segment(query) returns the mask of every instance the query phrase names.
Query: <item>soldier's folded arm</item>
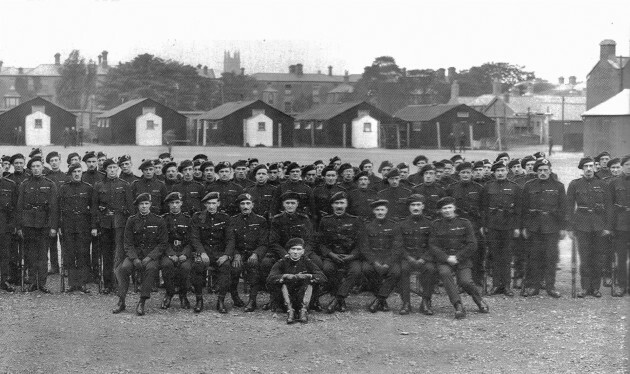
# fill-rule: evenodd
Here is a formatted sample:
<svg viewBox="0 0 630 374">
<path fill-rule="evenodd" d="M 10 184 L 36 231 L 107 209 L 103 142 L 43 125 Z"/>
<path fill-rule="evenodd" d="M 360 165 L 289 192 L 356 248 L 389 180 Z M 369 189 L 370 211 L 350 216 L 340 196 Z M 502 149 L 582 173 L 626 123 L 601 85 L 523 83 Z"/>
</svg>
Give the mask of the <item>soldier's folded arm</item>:
<svg viewBox="0 0 630 374">
<path fill-rule="evenodd" d="M 315 264 L 311 261 L 308 261 L 307 264 L 309 273 L 312 275 L 311 279 L 311 283 L 324 284 L 327 280 L 327 279 L 325 275 L 321 269 Z"/>
<path fill-rule="evenodd" d="M 278 284 L 278 283 L 282 283 L 283 276 L 282 261 L 277 261 L 273 266 L 271 270 L 267 279 L 267 283 Z"/>
</svg>

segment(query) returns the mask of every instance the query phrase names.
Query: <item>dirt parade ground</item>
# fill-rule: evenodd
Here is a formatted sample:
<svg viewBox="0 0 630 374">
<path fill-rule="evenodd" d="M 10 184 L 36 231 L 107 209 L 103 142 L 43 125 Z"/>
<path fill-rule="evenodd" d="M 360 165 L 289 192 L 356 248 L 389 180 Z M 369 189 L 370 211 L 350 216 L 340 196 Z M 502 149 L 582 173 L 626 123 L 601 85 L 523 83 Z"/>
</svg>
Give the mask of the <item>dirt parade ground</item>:
<svg viewBox="0 0 630 374">
<path fill-rule="evenodd" d="M 444 291 L 434 297 L 434 317 L 418 314 L 419 296 L 412 296 L 413 312 L 405 317 L 397 314 L 402 302 L 396 292 L 388 300 L 393 312 L 371 314 L 365 309 L 372 296 L 367 293 L 348 296 L 348 313 L 312 313 L 308 324 L 286 325 L 284 315 L 258 310 L 252 313 L 233 308 L 228 296 L 228 314 L 220 314 L 214 310 L 217 295 L 204 293 L 207 308 L 200 314 L 180 309 L 178 299 L 167 311 L 159 308 L 163 290 L 151 295 L 145 316 L 139 317 L 132 311 L 138 295 L 128 295 L 128 311 L 118 315 L 110 313 L 118 298 L 98 294 L 96 286 L 90 284 L 91 294 L 59 293 L 59 275 L 49 276 L 48 284 L 53 294 L 0 292 L 0 373 L 427 373 L 627 373 L 629 352 L 628 321 L 630 297 L 612 298 L 609 289 L 602 287 L 603 298 L 571 299 L 571 240 L 561 240 L 557 288 L 563 297 L 555 300 L 544 293 L 530 298 L 498 296 L 487 297 L 490 314 L 478 314 L 470 297 L 462 295 L 468 314 L 466 319 L 454 320 L 452 307 Z M 177 147 L 171 150 L 176 162 L 205 152 L 212 161 L 244 159 L 255 156 L 262 162 L 290 160 L 303 164 L 321 159 L 325 162 L 335 154 L 356 165 L 366 157 L 377 165 L 384 160 L 410 162 L 417 154 L 424 154 L 432 160 L 450 157 L 448 150 L 413 150 L 305 149 Z M 137 167 L 143 158 L 154 158 L 167 147 L 86 146 L 72 148 L 44 147 L 44 154 L 52 150 L 61 152 L 63 160 L 71 151 L 101 150 L 114 157 L 129 153 Z M 582 154 L 559 152 L 550 157 L 553 168 L 565 185 L 580 175 L 577 163 Z M 467 160 L 495 159 L 497 151 L 469 151 L 464 154 Z M 520 157 L 542 149 L 538 146 L 508 150 L 511 157 Z M 6 146 L 2 154 L 27 153 L 31 148 Z M 265 292 L 259 298 L 259 306 L 268 299 Z M 322 303 L 328 302 L 331 296 L 323 296 Z"/>
</svg>

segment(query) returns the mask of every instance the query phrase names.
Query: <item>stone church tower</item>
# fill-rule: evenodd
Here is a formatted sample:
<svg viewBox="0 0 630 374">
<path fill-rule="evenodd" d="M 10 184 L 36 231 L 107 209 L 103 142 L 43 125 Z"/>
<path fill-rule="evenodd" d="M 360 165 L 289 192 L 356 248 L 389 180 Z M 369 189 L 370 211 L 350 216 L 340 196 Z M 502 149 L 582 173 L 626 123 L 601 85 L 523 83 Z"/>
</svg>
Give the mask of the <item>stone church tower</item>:
<svg viewBox="0 0 630 374">
<path fill-rule="evenodd" d="M 236 51 L 232 54 L 228 51 L 224 51 L 224 72 L 226 73 L 230 72 L 236 74 L 240 74 L 241 70 L 240 51 Z"/>
</svg>

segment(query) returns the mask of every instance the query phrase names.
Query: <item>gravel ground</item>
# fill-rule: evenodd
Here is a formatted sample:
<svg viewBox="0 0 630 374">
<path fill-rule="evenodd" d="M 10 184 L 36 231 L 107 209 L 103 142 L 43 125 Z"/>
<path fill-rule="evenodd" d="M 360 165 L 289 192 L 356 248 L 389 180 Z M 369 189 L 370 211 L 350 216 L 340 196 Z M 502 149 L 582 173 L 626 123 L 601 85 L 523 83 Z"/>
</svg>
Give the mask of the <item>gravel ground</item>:
<svg viewBox="0 0 630 374">
<path fill-rule="evenodd" d="M 477 313 L 470 297 L 464 297 L 464 303 L 469 313 L 467 319 L 454 321 L 452 308 L 444 294 L 434 297 L 436 315 L 429 317 L 416 313 L 420 298 L 413 296 L 414 314 L 399 316 L 400 298 L 393 294 L 388 301 L 394 312 L 371 314 L 364 309 L 371 299 L 367 293 L 348 297 L 349 312 L 332 315 L 313 313 L 309 323 L 287 326 L 284 315 L 260 311 L 246 315 L 242 310 L 231 309 L 227 315 L 219 315 L 213 308 L 216 295 L 205 295 L 207 309 L 198 315 L 180 309 L 177 301 L 169 311 L 159 310 L 162 290 L 149 301 L 147 315 L 139 318 L 132 313 L 137 295 L 130 295 L 128 301 L 129 312 L 113 316 L 110 311 L 117 301 L 114 296 L 68 294 L 0 293 L 0 373 L 317 373 L 420 373 L 430 371 L 444 373 L 628 373 L 628 316 L 630 297 L 612 298 L 608 288 L 603 289 L 604 298 L 570 299 L 570 241 L 560 242 L 561 254 L 558 288 L 563 295 L 560 300 L 544 296 L 530 298 L 494 296 L 487 298 L 492 313 L 486 315 Z M 449 154 L 443 151 L 390 150 L 266 149 L 223 148 L 210 150 L 199 147 L 181 147 L 173 151 L 177 160 L 205 151 L 229 160 L 256 155 L 263 161 L 289 158 L 300 161 L 327 158 L 335 154 L 355 163 L 367 157 L 376 162 L 384 159 L 409 160 L 421 152 L 432 158 Z M 579 174 L 576 164 L 581 154 L 558 153 L 551 158 L 555 170 L 565 184 Z M 138 159 L 153 156 L 165 148 L 155 147 L 99 147 L 114 155 L 130 152 Z M 476 151 L 465 153 L 468 159 L 492 158 L 497 152 Z M 58 291 L 59 276 L 50 276 L 49 285 Z M 27 151 L 27 147 L 7 147 L 3 152 Z M 529 148 L 510 152 L 516 155 L 529 153 L 537 149 Z"/>
</svg>

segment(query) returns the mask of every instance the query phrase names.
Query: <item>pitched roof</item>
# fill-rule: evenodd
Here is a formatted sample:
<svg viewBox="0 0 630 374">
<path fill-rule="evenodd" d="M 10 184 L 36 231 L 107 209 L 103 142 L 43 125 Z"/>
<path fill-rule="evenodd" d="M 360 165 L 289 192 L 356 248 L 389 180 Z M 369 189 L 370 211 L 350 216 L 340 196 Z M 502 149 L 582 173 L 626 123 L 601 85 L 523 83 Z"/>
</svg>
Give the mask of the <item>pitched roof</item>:
<svg viewBox="0 0 630 374">
<path fill-rule="evenodd" d="M 22 75 L 27 76 L 60 76 L 60 70 L 63 65 L 49 64 L 41 64 L 33 68 L 23 68 L 22 74 L 19 73 L 19 68 L 6 66 L 0 69 L 0 75 L 9 76 Z M 96 70 L 96 74 L 99 76 L 106 75 L 111 67 L 109 66 L 105 67 L 97 64 Z"/>
<path fill-rule="evenodd" d="M 356 106 L 362 103 L 361 101 L 356 101 L 354 102 L 339 103 L 327 104 L 321 104 L 310 109 L 296 116 L 296 120 L 308 120 L 325 121 L 335 117 Z"/>
<path fill-rule="evenodd" d="M 41 100 L 46 102 L 51 105 L 55 106 L 71 114 L 76 117 L 77 115 L 75 114 L 71 111 L 64 107 L 54 103 L 51 101 L 45 98 L 40 96 L 36 96 L 36 97 L 21 103 L 15 107 L 4 109 L 4 111 L 0 113 L 0 115 L 5 115 L 3 114 L 11 112 L 17 109 L 18 108 L 26 105 L 30 105 L 30 103 L 37 100 Z"/>
<path fill-rule="evenodd" d="M 250 76 L 259 81 L 286 82 L 311 82 L 334 83 L 344 83 L 344 76 L 340 75 L 314 74 L 305 74 L 299 75 L 291 73 L 255 73 Z M 353 74 L 349 76 L 349 82 L 356 83 L 361 78 L 361 74 Z"/>
<path fill-rule="evenodd" d="M 522 96 L 510 97 L 508 104 L 515 112 L 520 114 L 527 113 L 529 108 L 530 113 L 540 113 L 549 114 L 551 120 L 562 120 L 564 110 L 564 121 L 580 121 L 582 113 L 586 110 L 586 98 L 583 96 L 572 96 L 564 97 L 564 105 L 563 105 L 561 96 L 549 95 L 534 95 L 532 96 Z"/>
<path fill-rule="evenodd" d="M 258 101 L 259 100 L 250 100 L 248 101 L 243 101 L 231 102 L 225 103 L 219 106 L 194 118 L 196 119 L 207 120 L 220 120 L 243 108 L 244 108 Z"/>
<path fill-rule="evenodd" d="M 133 106 L 146 100 L 148 100 L 148 98 L 140 98 L 138 99 L 130 100 L 117 106 L 102 113 L 101 115 L 97 116 L 97 118 L 108 118 Z"/>
<path fill-rule="evenodd" d="M 463 104 L 430 104 L 428 105 L 410 105 L 395 112 L 394 117 L 407 121 L 412 122 L 429 121 L 443 114 L 452 109 Z"/>
<path fill-rule="evenodd" d="M 31 76 L 60 76 L 60 71 L 61 65 L 49 64 L 41 64 L 29 70 L 24 74 Z"/>
<path fill-rule="evenodd" d="M 354 91 L 354 87 L 346 83 L 342 83 L 331 90 L 327 92 L 330 94 L 331 93 L 353 93 Z"/>
<path fill-rule="evenodd" d="M 611 98 L 583 113 L 582 116 L 609 116 L 630 115 L 630 89 L 625 89 Z"/>
</svg>

